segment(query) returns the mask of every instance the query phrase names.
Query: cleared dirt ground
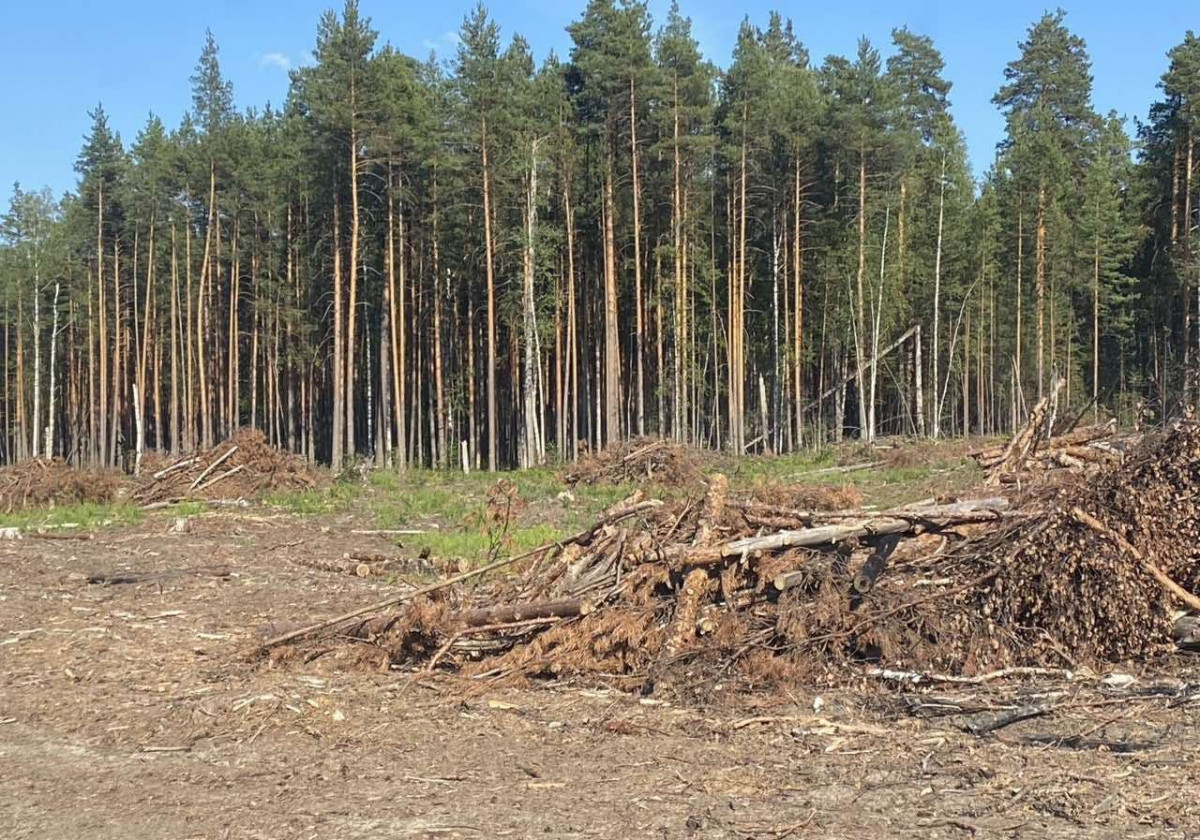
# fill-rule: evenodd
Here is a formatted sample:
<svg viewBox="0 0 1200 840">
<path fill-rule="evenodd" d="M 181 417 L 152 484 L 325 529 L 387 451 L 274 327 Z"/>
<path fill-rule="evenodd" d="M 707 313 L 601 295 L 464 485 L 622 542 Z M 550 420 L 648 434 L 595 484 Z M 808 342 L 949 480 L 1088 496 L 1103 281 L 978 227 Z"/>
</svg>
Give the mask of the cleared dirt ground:
<svg viewBox="0 0 1200 840">
<path fill-rule="evenodd" d="M 597 838 L 972 837 L 1200 837 L 1200 731 L 1196 705 L 1105 695 L 1082 687 L 1077 710 L 1008 728 L 992 738 L 975 738 L 940 719 L 920 720 L 905 713 L 897 691 L 878 687 L 818 692 L 810 688 L 715 699 L 701 707 L 625 695 L 594 685 L 559 685 L 516 690 L 445 677 L 373 670 L 343 654 L 271 665 L 246 657 L 265 631 L 293 621 L 324 618 L 383 597 L 395 584 L 309 568 L 297 561 L 361 551 L 396 551 L 377 537 L 352 535 L 353 516 L 319 518 L 237 512 L 198 516 L 187 533 L 173 533 L 168 515 L 80 539 L 29 538 L 0 543 L 0 836 L 16 838 L 392 838 L 593 837 Z M 1038 743 L 1039 733 L 1076 737 L 1071 743 Z M 132 582 L 89 583 L 97 574 Z M 1184 659 L 1175 674 L 1195 678 Z"/>
</svg>

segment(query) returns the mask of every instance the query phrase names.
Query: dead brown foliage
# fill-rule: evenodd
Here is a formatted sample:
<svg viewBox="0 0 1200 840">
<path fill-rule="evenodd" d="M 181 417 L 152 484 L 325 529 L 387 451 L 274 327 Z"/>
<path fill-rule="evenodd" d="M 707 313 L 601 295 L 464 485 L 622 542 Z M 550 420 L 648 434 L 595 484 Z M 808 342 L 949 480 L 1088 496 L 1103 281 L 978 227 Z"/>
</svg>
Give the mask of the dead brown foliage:
<svg viewBox="0 0 1200 840">
<path fill-rule="evenodd" d="M 574 543 L 548 549 L 522 577 L 459 595 L 467 606 L 577 599 L 578 613 L 493 628 L 467 628 L 461 610 L 416 605 L 389 619 L 387 636 L 365 636 L 388 649 L 392 665 L 442 668 L 495 679 L 585 677 L 631 689 L 668 686 L 684 694 L 701 694 L 716 684 L 752 687 L 799 679 L 832 683 L 861 678 L 863 666 L 969 675 L 1012 665 L 1076 667 L 1157 656 L 1170 647 L 1174 606 L 1162 584 L 1108 532 L 1087 526 L 1073 510 L 1086 510 L 1191 592 L 1200 584 L 1195 548 L 1200 532 L 1200 426 L 1187 425 L 1143 444 L 1121 468 L 1108 469 L 1099 479 L 1025 495 L 1022 510 L 986 525 L 938 524 L 913 507 L 873 514 L 857 509 L 858 495 L 838 488 L 764 486 L 738 497 L 715 475 L 704 498 L 661 505 L 623 519 L 602 522 Z M 865 592 L 854 581 L 870 555 L 888 551 L 883 533 L 808 547 L 757 550 L 739 554 L 732 541 L 782 530 L 803 531 L 864 516 L 910 523 L 894 560 Z"/>
<path fill-rule="evenodd" d="M 562 473 L 562 479 L 569 485 L 648 483 L 683 487 L 695 485 L 702 481 L 704 462 L 712 456 L 671 440 L 649 437 L 640 437 L 611 446 L 596 453 L 585 453 Z"/>
<path fill-rule="evenodd" d="M 144 459 L 134 498 L 145 504 L 186 499 L 242 498 L 257 499 L 269 492 L 290 489 L 302 490 L 314 487 L 317 481 L 316 474 L 299 456 L 276 449 L 269 445 L 260 429 L 241 428 L 230 439 L 211 448 L 165 461 L 158 459 Z"/>
<path fill-rule="evenodd" d="M 0 469 L 0 507 L 7 513 L 34 507 L 51 507 L 83 503 L 107 503 L 116 499 L 121 489 L 121 476 L 116 470 L 84 470 L 73 467 L 61 459 L 36 458 L 22 463 Z"/>
</svg>

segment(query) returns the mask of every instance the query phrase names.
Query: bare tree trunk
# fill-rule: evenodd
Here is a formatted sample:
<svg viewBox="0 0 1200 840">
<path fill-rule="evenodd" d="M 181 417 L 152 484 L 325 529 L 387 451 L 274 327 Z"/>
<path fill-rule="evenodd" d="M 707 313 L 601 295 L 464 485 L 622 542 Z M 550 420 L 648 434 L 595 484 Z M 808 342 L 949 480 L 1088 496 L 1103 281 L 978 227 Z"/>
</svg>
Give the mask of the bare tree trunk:
<svg viewBox="0 0 1200 840">
<path fill-rule="evenodd" d="M 122 372 L 121 364 L 122 330 L 120 299 L 119 238 L 114 236 L 113 247 L 113 298 L 114 320 L 114 339 L 112 345 L 112 363 L 111 420 L 109 446 L 113 464 L 117 464 L 119 460 L 118 443 L 120 428 Z"/>
<path fill-rule="evenodd" d="M 92 402 L 92 414 L 98 428 L 93 428 L 93 441 L 98 437 L 100 464 L 108 466 L 108 425 L 110 421 L 107 411 L 108 376 L 107 355 L 108 339 L 105 294 L 103 224 L 104 212 L 104 203 L 103 182 L 98 187 L 97 239 L 97 309 L 99 352 L 99 404 Z"/>
<path fill-rule="evenodd" d="M 794 223 L 793 290 L 794 298 L 793 335 L 793 395 L 795 406 L 796 444 L 799 448 L 804 446 L 803 414 L 803 335 L 804 313 L 803 268 L 803 239 L 801 165 L 800 155 L 797 151 L 795 163 Z"/>
<path fill-rule="evenodd" d="M 30 424 L 31 448 L 31 456 L 35 458 L 40 455 L 40 443 L 42 435 L 41 418 L 41 330 L 40 304 L 41 294 L 40 270 L 35 267 L 33 289 L 33 340 L 34 358 L 33 381 L 33 416 Z"/>
<path fill-rule="evenodd" d="M 635 312 L 635 329 L 637 382 L 636 421 L 637 434 L 642 437 L 645 433 L 644 335 L 645 326 L 643 308 L 642 285 L 640 189 L 638 164 L 636 104 L 634 80 L 630 78 L 630 137 L 634 242 Z"/>
<path fill-rule="evenodd" d="M 1038 195 L 1038 209 L 1036 233 L 1036 271 L 1035 278 L 1037 302 L 1037 392 L 1039 401 L 1044 395 L 1045 347 L 1045 323 L 1046 273 L 1046 205 L 1044 185 L 1039 184 Z"/>
<path fill-rule="evenodd" d="M 941 402 L 938 395 L 940 348 L 940 309 L 941 269 L 944 227 L 944 205 L 946 185 L 946 170 L 947 156 L 943 151 L 939 193 L 938 227 L 935 259 L 934 290 L 933 333 L 931 339 L 932 375 L 934 403 L 932 415 L 932 436 L 936 439 L 940 437 L 941 427 Z"/>
<path fill-rule="evenodd" d="M 332 370 L 333 399 L 332 414 L 332 429 L 330 463 L 331 470 L 335 473 L 342 471 L 345 439 L 343 426 L 345 394 L 343 384 L 344 367 L 343 354 L 342 282 L 340 228 L 340 216 L 338 208 L 338 197 L 335 193 L 333 200 L 332 231 L 333 255 L 333 301 L 334 325 Z"/>
<path fill-rule="evenodd" d="M 1015 352 L 1014 375 L 1019 391 L 1023 376 L 1022 369 L 1022 358 L 1023 338 L 1022 325 L 1023 303 L 1023 209 L 1021 205 L 1019 196 L 1017 223 L 1016 292 Z M 1023 417 L 1023 411 L 1018 407 L 1014 405 L 1014 417 Z"/>
<path fill-rule="evenodd" d="M 522 466 L 527 468 L 541 463 L 539 417 L 536 383 L 538 360 L 536 353 L 536 322 L 534 282 L 535 276 L 535 253 L 537 182 L 537 148 L 540 142 L 535 138 L 531 143 L 525 213 L 525 239 L 523 251 L 523 285 L 522 304 L 524 323 L 524 358 L 522 386 L 523 396 L 523 422 L 524 438 L 522 450 Z"/>
<path fill-rule="evenodd" d="M 859 397 L 858 406 L 860 436 L 870 437 L 868 414 L 867 399 L 863 391 L 863 377 L 865 361 L 864 345 L 867 339 L 865 313 L 865 285 L 867 214 L 866 195 L 867 173 L 865 149 L 859 148 L 859 157 L 858 265 L 856 277 L 855 321 L 856 329 L 855 342 L 856 364 L 859 373 L 857 387 Z"/>
<path fill-rule="evenodd" d="M 498 467 L 498 445 L 496 375 L 497 351 L 496 338 L 495 287 L 494 273 L 490 183 L 490 174 L 488 158 L 487 129 L 486 116 L 481 121 L 481 145 L 483 188 L 483 211 L 484 217 L 487 317 L 487 394 L 488 470 L 493 473 Z"/>
<path fill-rule="evenodd" d="M 603 445 L 611 445 L 621 438 L 620 423 L 620 361 L 617 276 L 614 234 L 614 215 L 615 211 L 614 188 L 615 168 L 613 143 L 610 135 L 604 189 L 604 254 L 605 266 L 604 275 L 605 289 L 604 300 L 605 346 L 604 377 L 604 434 Z"/>
<path fill-rule="evenodd" d="M 61 283 L 56 280 L 54 290 L 51 338 L 49 360 L 49 378 L 47 422 L 45 432 L 44 453 L 47 458 L 52 458 L 54 454 L 54 449 L 56 414 L 56 394 L 57 348 L 59 329 L 59 302 Z"/>
<path fill-rule="evenodd" d="M 358 136 L 355 123 L 356 93 L 355 77 L 351 73 L 349 89 L 349 106 L 351 110 L 351 119 L 349 153 L 349 172 L 351 207 L 350 236 L 348 266 L 349 270 L 348 301 L 346 316 L 346 352 L 345 357 L 346 369 L 344 385 L 345 393 L 345 429 L 346 439 L 345 444 L 347 455 L 353 459 L 356 455 L 355 388 L 355 367 L 357 352 L 356 338 L 360 219 L 359 213 L 358 162 Z"/>
<path fill-rule="evenodd" d="M 185 219 L 185 249 L 184 260 L 186 295 L 184 302 L 184 310 L 186 314 L 186 323 L 183 337 L 185 349 L 185 407 L 186 427 L 184 439 L 184 448 L 190 451 L 195 448 L 196 438 L 196 426 L 198 415 L 196 401 L 195 370 L 196 366 L 194 337 L 199 330 L 195 328 L 193 313 L 192 253 L 191 248 L 191 225 Z"/>
<path fill-rule="evenodd" d="M 1093 305 L 1092 318 L 1093 335 L 1092 374 L 1093 378 L 1092 389 L 1093 422 L 1099 423 L 1099 372 L 1100 338 L 1099 317 L 1100 307 L 1099 303 L 1100 291 L 1100 239 L 1099 224 L 1097 224 L 1094 239 L 1093 281 L 1092 288 Z M 1097 222 L 1099 218 L 1099 202 L 1097 198 Z"/>
<path fill-rule="evenodd" d="M 872 364 L 870 368 L 870 374 L 868 394 L 867 427 L 867 441 L 874 441 L 876 436 L 876 409 L 878 374 L 879 368 L 878 359 L 882 311 L 884 299 L 884 292 L 887 246 L 890 218 L 890 207 L 885 212 L 885 222 L 881 252 L 878 292 L 874 297 L 874 319 L 871 340 Z"/>
<path fill-rule="evenodd" d="M 433 306 L 433 342 L 435 375 L 436 427 L 436 438 L 439 455 L 439 466 L 449 466 L 451 462 L 448 446 L 448 432 L 449 418 L 446 407 L 442 334 L 443 286 L 439 256 L 439 214 L 436 171 L 433 182 L 433 201 L 432 262 L 434 283 Z"/>
<path fill-rule="evenodd" d="M 153 328 L 154 281 L 155 251 L 155 219 L 152 214 L 150 226 L 146 275 L 146 289 L 141 336 L 141 344 L 135 380 L 138 387 L 139 403 L 137 407 L 141 417 L 145 418 L 146 383 L 149 358 L 148 354 Z"/>
<path fill-rule="evenodd" d="M 389 165 L 386 271 L 388 285 L 392 380 L 392 396 L 394 403 L 394 420 L 396 428 L 396 466 L 403 470 L 407 461 L 407 443 L 405 409 L 404 372 L 404 292 L 403 211 L 399 215 L 400 238 L 399 283 L 397 287 L 396 233 L 397 217 L 395 206 L 395 180 L 394 173 Z"/>
<path fill-rule="evenodd" d="M 209 447 L 213 444 L 212 419 L 207 378 L 208 357 L 205 351 L 205 337 L 206 321 L 204 314 L 204 302 L 206 290 L 212 284 L 210 255 L 213 247 L 213 231 L 216 221 L 215 176 L 215 161 L 210 159 L 210 180 L 208 221 L 205 232 L 205 241 L 199 285 L 199 292 L 196 304 L 196 360 L 199 382 L 199 411 L 201 422 L 202 446 Z"/>
<path fill-rule="evenodd" d="M 578 362 L 578 345 L 576 300 L 575 244 L 574 221 L 570 187 L 570 171 L 564 173 L 564 214 L 566 218 L 568 289 L 567 298 L 567 384 L 564 390 L 564 404 L 570 414 L 571 425 L 570 439 L 567 444 L 567 457 L 573 461 L 577 457 L 579 436 L 579 409 L 580 401 Z M 565 422 L 565 418 L 559 417 L 559 423 Z"/>
<path fill-rule="evenodd" d="M 735 317 L 730 329 L 736 356 L 736 374 L 734 382 L 737 394 L 737 415 L 730 414 L 737 433 L 732 443 L 736 454 L 741 454 L 745 449 L 745 394 L 746 376 L 744 331 L 745 323 L 747 224 L 748 139 L 747 134 L 748 104 L 743 100 L 742 117 L 742 136 L 740 170 L 740 198 L 738 262 L 737 275 L 737 291 L 734 303 Z"/>
<path fill-rule="evenodd" d="M 916 423 L 918 435 L 924 436 L 926 432 L 925 411 L 925 402 L 923 382 L 923 371 L 921 326 L 919 321 L 914 327 L 914 345 L 915 401 Z"/>
<path fill-rule="evenodd" d="M 686 313 L 688 300 L 685 287 L 686 277 L 683 266 L 684 253 L 681 187 L 680 130 L 678 73 L 673 75 L 673 160 L 672 233 L 675 308 L 675 346 L 672 354 L 674 378 L 674 416 L 673 431 L 676 439 L 682 441 L 687 439 L 688 412 L 687 407 L 687 352 Z"/>
<path fill-rule="evenodd" d="M 171 234 L 171 273 L 170 328 L 171 387 L 170 404 L 170 429 L 171 441 L 170 450 L 174 453 L 181 449 L 180 423 L 180 407 L 179 378 L 180 372 L 178 348 L 178 328 L 179 300 L 177 246 L 176 226 L 172 221 Z M 289 228 L 288 232 L 290 238 L 290 208 L 289 211 Z M 164 442 L 160 440 L 159 445 L 163 446 Z"/>
</svg>

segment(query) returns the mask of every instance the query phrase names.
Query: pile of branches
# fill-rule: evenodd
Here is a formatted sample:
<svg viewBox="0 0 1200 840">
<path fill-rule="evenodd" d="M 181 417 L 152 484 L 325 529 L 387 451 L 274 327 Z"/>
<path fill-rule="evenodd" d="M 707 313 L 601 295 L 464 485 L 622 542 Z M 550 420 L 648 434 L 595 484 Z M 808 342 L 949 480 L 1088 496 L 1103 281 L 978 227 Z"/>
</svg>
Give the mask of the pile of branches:
<svg viewBox="0 0 1200 840">
<path fill-rule="evenodd" d="M 1055 401 L 1059 390 L 1055 386 L 1050 397 L 1043 398 L 1036 404 L 1027 421 L 1006 444 L 973 451 L 971 455 L 979 466 L 986 472 L 988 485 L 1014 484 L 1045 476 L 1049 471 L 1064 470 L 1086 475 L 1095 475 L 1120 463 L 1125 453 L 1139 438 L 1118 434 L 1115 421 L 1077 428 L 1079 416 L 1056 425 Z"/>
<path fill-rule="evenodd" d="M 1045 512 L 1031 526 L 1008 556 L 1003 577 L 999 577 L 991 601 L 995 620 L 1011 626 L 1040 628 L 1040 638 L 1026 640 L 1041 651 L 1062 650 L 1064 658 L 1117 661 L 1142 658 L 1168 647 L 1172 636 L 1183 642 L 1194 622 L 1182 610 L 1200 611 L 1200 554 L 1200 426 L 1186 422 L 1165 433 L 1147 437 L 1132 449 L 1121 464 L 1086 480 L 1055 489 L 1044 503 Z"/>
<path fill-rule="evenodd" d="M 949 542 L 966 539 L 958 529 L 1010 523 L 1006 499 L 932 500 L 888 511 L 799 509 L 787 505 L 778 487 L 734 498 L 723 475 L 713 475 L 704 496 L 668 504 L 637 493 L 605 512 L 592 528 L 519 559 L 527 565 L 521 574 L 489 587 L 459 587 L 474 571 L 392 600 L 409 602 L 403 609 L 389 601 L 268 641 L 268 648 L 311 637 L 365 642 L 380 665 L 451 670 L 467 674 L 514 678 L 593 676 L 633 689 L 650 685 L 709 683 L 723 674 L 757 685 L 865 658 L 903 662 L 913 658 L 951 666 L 955 639 L 967 638 L 948 608 L 969 592 L 941 580 L 955 568 L 964 581 L 979 574 L 974 564 L 939 554 Z"/>
<path fill-rule="evenodd" d="M 562 478 L 567 485 L 616 485 L 634 483 L 653 483 L 682 487 L 695 486 L 701 482 L 703 455 L 696 450 L 677 442 L 662 438 L 642 437 L 614 445 L 595 453 L 585 452 L 563 472 Z"/>
<path fill-rule="evenodd" d="M 121 489 L 121 476 L 116 470 L 78 470 L 61 459 L 35 458 L 0 470 L 0 509 L 7 513 L 28 508 L 49 507 L 86 503 L 107 503 L 116 499 Z"/>
<path fill-rule="evenodd" d="M 1110 469 L 1100 479 L 1050 488 L 1015 511 L 1006 498 L 934 499 L 881 512 L 852 506 L 801 509 L 777 487 L 736 497 L 723 476 L 714 474 L 702 496 L 665 504 L 640 492 L 610 509 L 590 528 L 566 540 L 269 640 L 269 650 L 300 640 L 341 643 L 349 637 L 382 667 L 455 671 L 470 676 L 514 679 L 584 677 L 633 690 L 665 685 L 686 693 L 719 684 L 753 687 L 791 681 L 838 682 L 872 673 L 940 673 L 969 677 L 1002 669 L 1073 668 L 1152 657 L 1197 638 L 1197 622 L 1184 611 L 1200 609 L 1200 566 L 1194 547 L 1200 535 L 1200 428 L 1190 424 L 1139 447 L 1122 470 Z M 510 563 L 522 565 L 520 574 L 470 589 L 463 584 L 480 574 Z"/>
<path fill-rule="evenodd" d="M 316 485 L 316 475 L 300 457 L 271 447 L 260 430 L 242 427 L 228 440 L 213 447 L 169 460 L 155 458 L 148 454 L 144 460 L 133 498 L 144 505 L 161 505 L 189 499 L 257 499 L 270 492 L 289 489 L 308 489 Z"/>
</svg>

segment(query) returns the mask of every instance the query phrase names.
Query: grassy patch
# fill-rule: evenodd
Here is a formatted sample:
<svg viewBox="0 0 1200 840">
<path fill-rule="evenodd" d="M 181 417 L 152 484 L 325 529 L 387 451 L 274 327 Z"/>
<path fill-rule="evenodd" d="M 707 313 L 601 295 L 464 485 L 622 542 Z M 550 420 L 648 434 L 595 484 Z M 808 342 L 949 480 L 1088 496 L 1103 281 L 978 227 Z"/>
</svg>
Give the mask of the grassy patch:
<svg viewBox="0 0 1200 840">
<path fill-rule="evenodd" d="M 435 531 L 404 537 L 404 546 L 408 552 L 415 553 L 427 550 L 435 557 L 460 559 L 470 566 L 490 561 L 494 556 L 499 557 L 522 553 L 560 539 L 567 533 L 552 525 L 542 523 L 516 527 L 496 544 L 486 531 L 478 528 Z"/>
<path fill-rule="evenodd" d="M 17 511 L 10 514 L 0 514 L 0 527 L 16 527 L 22 530 L 35 530 L 39 528 L 64 528 L 73 527 L 83 530 L 112 526 L 137 524 L 144 517 L 144 511 L 138 506 L 122 502 L 112 503 L 85 503 L 49 508 L 35 508 Z"/>
<path fill-rule="evenodd" d="M 170 507 L 169 511 L 176 516 L 198 516 L 204 513 L 208 510 L 208 505 L 200 501 L 181 501 Z"/>
<path fill-rule="evenodd" d="M 345 481 L 338 481 L 327 487 L 305 490 L 287 490 L 271 493 L 265 499 L 266 504 L 292 514 L 301 515 L 317 515 L 338 512 L 346 509 L 360 496 L 361 490 L 356 484 Z"/>
</svg>

